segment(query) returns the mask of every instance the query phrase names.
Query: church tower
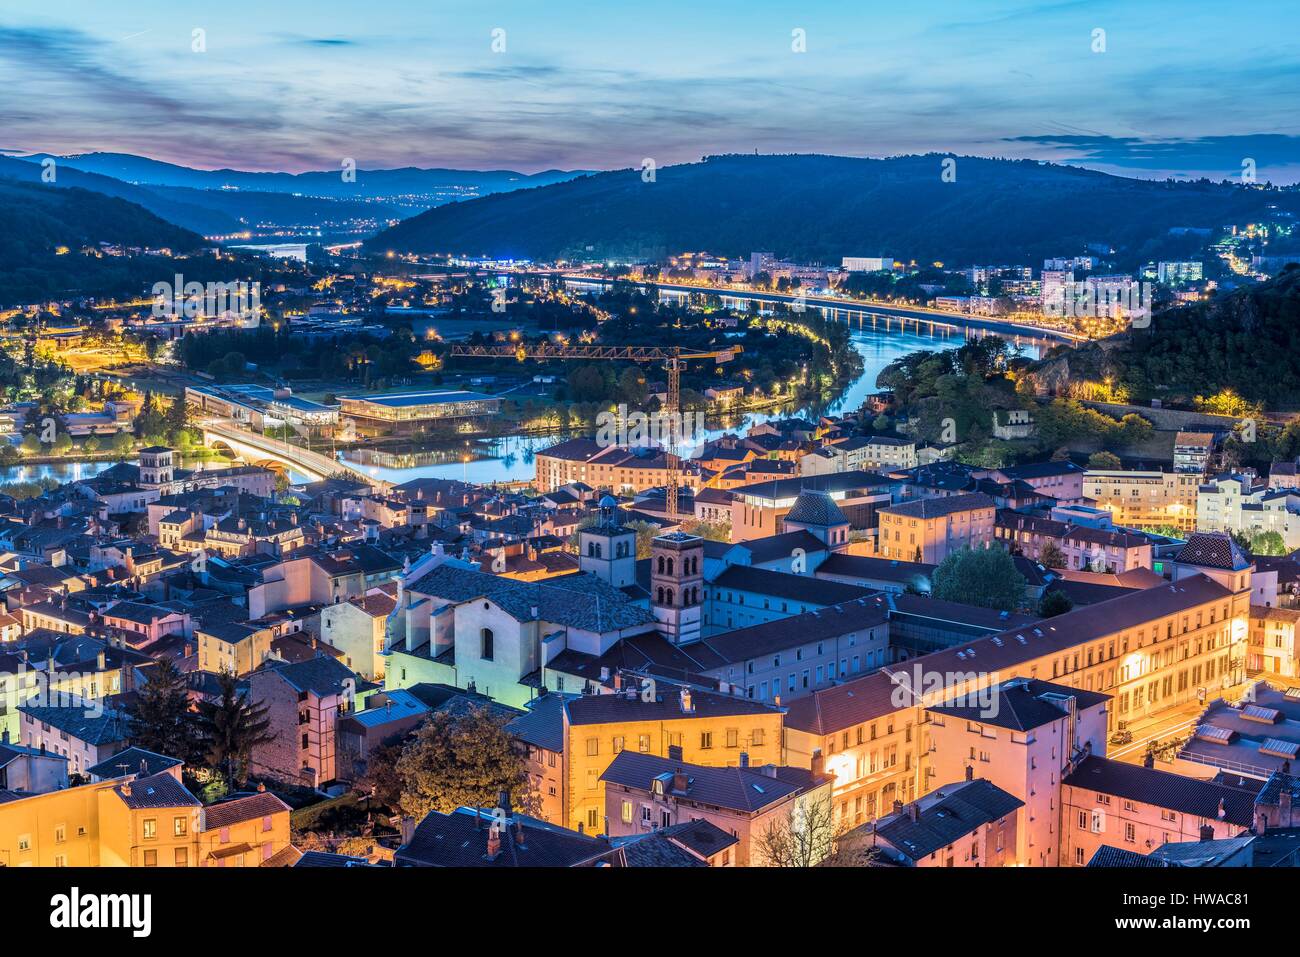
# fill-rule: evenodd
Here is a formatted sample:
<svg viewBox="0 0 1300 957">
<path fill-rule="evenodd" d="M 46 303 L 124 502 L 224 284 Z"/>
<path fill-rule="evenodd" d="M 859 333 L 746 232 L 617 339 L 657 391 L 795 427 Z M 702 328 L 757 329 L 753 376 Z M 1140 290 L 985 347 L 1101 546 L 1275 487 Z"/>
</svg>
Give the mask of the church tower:
<svg viewBox="0 0 1300 957">
<path fill-rule="evenodd" d="M 704 593 L 703 564 L 704 549 L 702 537 L 679 532 L 670 532 L 653 539 L 651 557 L 651 607 L 662 633 L 674 644 L 686 644 L 700 639 L 702 635 L 702 605 Z"/>
<path fill-rule="evenodd" d="M 157 486 L 172 483 L 174 475 L 173 449 L 162 446 L 152 446 L 140 450 L 138 462 L 140 484 L 146 486 Z"/>
<path fill-rule="evenodd" d="M 579 565 L 581 571 L 592 573 L 617 589 L 636 583 L 636 531 L 620 524 L 617 519 L 617 500 L 607 494 L 600 501 L 600 516 L 598 522 L 579 531 Z"/>
</svg>

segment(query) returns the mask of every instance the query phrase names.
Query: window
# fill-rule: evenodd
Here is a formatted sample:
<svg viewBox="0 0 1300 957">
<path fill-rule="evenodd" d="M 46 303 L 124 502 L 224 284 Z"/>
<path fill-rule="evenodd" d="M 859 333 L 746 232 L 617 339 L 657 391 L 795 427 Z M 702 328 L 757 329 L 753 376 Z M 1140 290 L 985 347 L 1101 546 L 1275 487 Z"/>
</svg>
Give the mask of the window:
<svg viewBox="0 0 1300 957">
<path fill-rule="evenodd" d="M 494 661 L 494 635 L 491 629 L 484 627 L 481 631 L 481 647 L 480 656 L 482 660 Z"/>
<path fill-rule="evenodd" d="M 273 820 L 272 816 L 268 815 L 263 817 L 262 822 L 262 828 L 263 832 L 270 832 L 273 828 Z"/>
<path fill-rule="evenodd" d="M 143 822 L 143 838 L 147 840 L 157 839 L 157 819 L 145 819 Z"/>
<path fill-rule="evenodd" d="M 650 749 L 650 736 L 646 734 L 639 735 L 638 744 L 638 749 L 640 753 L 648 753 Z"/>
<path fill-rule="evenodd" d="M 620 754 L 624 749 L 624 736 L 614 736 L 612 748 L 614 754 Z"/>
<path fill-rule="evenodd" d="M 1124 835 L 1127 842 L 1135 842 L 1136 838 L 1135 825 L 1132 823 L 1126 823 Z"/>
<path fill-rule="evenodd" d="M 738 747 L 738 729 L 727 729 L 726 735 L 727 745 L 728 748 L 734 748 Z"/>
<path fill-rule="evenodd" d="M 591 832 L 595 832 L 599 825 L 599 814 L 598 809 L 592 808 L 587 810 L 587 827 Z"/>
<path fill-rule="evenodd" d="M 156 849 L 148 849 L 143 852 L 143 866 L 148 867 L 157 867 L 157 853 Z"/>
<path fill-rule="evenodd" d="M 707 731 L 701 732 L 700 743 L 701 750 L 707 750 L 712 748 L 712 732 Z"/>
<path fill-rule="evenodd" d="M 631 824 L 633 820 L 633 805 L 631 801 L 624 800 L 621 805 L 621 819 L 624 824 Z"/>
<path fill-rule="evenodd" d="M 595 737 L 587 738 L 586 747 L 587 756 L 597 756 L 599 753 L 599 739 Z"/>
<path fill-rule="evenodd" d="M 187 819 L 181 815 L 174 818 L 174 836 L 179 837 L 184 837 L 187 833 Z"/>
<path fill-rule="evenodd" d="M 56 843 L 64 843 L 66 840 L 66 825 L 60 824 L 55 829 L 55 836 L 54 838 Z"/>
<path fill-rule="evenodd" d="M 175 850 L 175 858 L 174 862 L 176 867 L 183 867 L 188 866 L 188 847 L 177 847 Z"/>
</svg>

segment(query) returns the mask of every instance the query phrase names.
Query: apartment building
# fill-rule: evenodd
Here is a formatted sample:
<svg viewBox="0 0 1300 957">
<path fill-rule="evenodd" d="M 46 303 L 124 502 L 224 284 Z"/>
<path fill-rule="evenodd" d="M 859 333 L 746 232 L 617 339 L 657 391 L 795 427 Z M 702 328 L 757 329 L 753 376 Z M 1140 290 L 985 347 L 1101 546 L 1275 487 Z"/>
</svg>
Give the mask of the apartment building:
<svg viewBox="0 0 1300 957">
<path fill-rule="evenodd" d="M 1198 488 L 1202 477 L 1199 473 L 1127 470 L 1088 470 L 1083 478 L 1083 496 L 1095 507 L 1110 510 L 1115 525 L 1137 528 L 1173 528 L 1183 533 L 1196 530 Z"/>
<path fill-rule="evenodd" d="M 982 492 L 916 499 L 879 509 L 879 533 L 876 552 L 882 557 L 938 565 L 949 553 L 965 548 L 986 548 L 993 542 L 996 511 L 995 501 Z"/>
</svg>

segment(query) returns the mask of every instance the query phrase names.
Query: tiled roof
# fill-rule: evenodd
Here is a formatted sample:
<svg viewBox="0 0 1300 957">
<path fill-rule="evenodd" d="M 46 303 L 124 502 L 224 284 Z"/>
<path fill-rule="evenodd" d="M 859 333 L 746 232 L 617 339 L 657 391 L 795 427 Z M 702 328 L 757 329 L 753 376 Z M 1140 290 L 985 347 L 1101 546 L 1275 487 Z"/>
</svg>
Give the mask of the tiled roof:
<svg viewBox="0 0 1300 957">
<path fill-rule="evenodd" d="M 981 491 L 957 495 L 920 498 L 882 508 L 880 512 L 898 516 L 922 519 L 930 519 L 965 511 L 980 509 L 995 509 L 995 501 Z"/>
<path fill-rule="evenodd" d="M 204 830 L 211 831 L 245 821 L 254 820 L 291 810 L 289 806 L 277 796 L 269 792 L 263 792 L 256 794 L 208 806 L 204 813 Z"/>
<path fill-rule="evenodd" d="M 565 705 L 570 725 L 604 724 L 613 722 L 654 721 L 779 713 L 780 709 L 772 705 L 739 696 L 690 688 L 690 711 L 685 710 L 681 692 L 684 686 L 659 679 L 656 683 L 654 700 L 645 701 L 639 688 L 631 687 L 620 693 L 583 695 L 566 701 Z"/>
<path fill-rule="evenodd" d="M 457 567 L 447 562 L 406 585 L 407 591 L 433 596 L 456 603 L 482 598 L 491 600 L 521 622 L 533 620 L 534 611 L 543 621 L 602 633 L 651 624 L 655 620 L 648 610 L 629 601 L 626 595 L 590 573 L 580 573 L 533 582 L 524 582 Z"/>
<path fill-rule="evenodd" d="M 87 773 L 105 780 L 130 774 L 150 776 L 164 772 L 182 764 L 181 760 L 136 747 L 129 747 L 98 764 L 86 769 Z"/>
<path fill-rule="evenodd" d="M 513 815 L 510 825 L 499 835 L 500 849 L 494 860 L 489 860 L 487 854 L 490 826 L 495 819 L 492 812 L 461 808 L 449 814 L 430 812 L 417 826 L 410 843 L 400 848 L 395 855 L 395 866 L 462 867 L 570 867 L 588 865 L 617 851 L 607 842 L 518 814 Z M 522 826 L 522 844 L 516 837 L 515 823 Z"/>
<path fill-rule="evenodd" d="M 836 685 L 793 700 L 788 704 L 784 722 L 786 727 L 817 735 L 825 735 L 898 711 L 900 706 L 894 703 L 896 686 L 887 673 L 879 671 L 862 678 Z"/>
<path fill-rule="evenodd" d="M 760 768 L 712 767 L 692 764 L 648 754 L 625 750 L 617 755 L 601 776 L 601 780 L 650 793 L 656 778 L 682 771 L 686 778 L 686 788 L 678 791 L 669 780 L 664 789 L 675 797 L 750 814 L 755 814 L 821 783 L 807 769 L 785 768 L 768 775 Z"/>
<path fill-rule="evenodd" d="M 826 558 L 816 569 L 816 575 L 859 578 L 895 582 L 910 582 L 919 578 L 928 580 L 937 566 L 925 563 L 917 563 L 843 553 L 834 553 Z"/>
<path fill-rule="evenodd" d="M 1102 844 L 1088 862 L 1086 867 L 1113 868 L 1161 868 L 1171 866 L 1165 861 L 1124 848 L 1120 848 Z"/>
<path fill-rule="evenodd" d="M 506 731 L 521 741 L 554 753 L 562 753 L 564 749 L 564 734 L 563 705 L 566 697 L 553 691 L 530 701 L 524 714 L 506 724 Z"/>
<path fill-rule="evenodd" d="M 874 823 L 874 831 L 914 862 L 939 851 L 982 826 L 1000 819 L 1024 806 L 1024 802 L 982 778 L 971 781 L 945 786 L 920 799 L 917 819 L 913 820 L 910 807 L 883 817 Z"/>
<path fill-rule="evenodd" d="M 1106 701 L 1109 695 L 1062 686 L 1043 681 L 1024 679 L 1012 679 L 990 690 L 991 699 L 988 707 L 960 705 L 941 705 L 930 707 L 929 711 L 965 719 L 987 725 L 1019 731 L 1029 731 L 1067 716 L 1068 712 L 1062 703 L 1047 696 L 1055 694 L 1074 698 L 1081 710 Z"/>
<path fill-rule="evenodd" d="M 737 663 L 787 649 L 887 624 L 889 607 L 881 598 L 873 597 L 833 605 L 801 614 L 734 630 L 703 639 L 702 643 L 712 650 L 724 664 Z M 687 653 L 694 651 L 694 646 L 687 646 Z"/>
<path fill-rule="evenodd" d="M 837 604 L 871 596 L 875 590 L 825 579 L 821 579 L 764 569 L 733 565 L 721 572 L 709 585 L 712 597 L 717 598 L 719 589 L 753 593 L 779 599 L 798 602 L 808 606 Z"/>
<path fill-rule="evenodd" d="M 610 843 L 623 850 L 626 867 L 707 867 L 708 863 L 675 842 L 668 835 L 668 829 L 658 829 L 641 834 L 613 838 Z M 708 822 L 690 822 L 703 824 Z"/>
<path fill-rule="evenodd" d="M 1179 563 L 1229 570 L 1244 570 L 1250 567 L 1250 563 L 1234 540 L 1227 533 L 1194 532 L 1174 558 Z"/>
<path fill-rule="evenodd" d="M 706 557 L 710 557 L 710 546 L 723 545 L 723 554 L 732 549 L 742 549 L 749 552 L 751 565 L 759 565 L 772 561 L 791 557 L 795 549 L 801 549 L 806 553 L 824 552 L 829 548 L 822 540 L 806 530 L 800 529 L 779 534 L 730 544 L 706 541 Z"/>
<path fill-rule="evenodd" d="M 126 741 L 130 736 L 130 723 L 127 713 L 109 707 L 103 707 L 101 712 L 97 713 L 96 703 L 86 702 L 63 707 L 22 704 L 18 710 L 35 721 L 44 722 L 88 744 L 95 745 Z"/>
<path fill-rule="evenodd" d="M 356 674 L 334 658 L 327 656 L 320 656 L 303 661 L 285 664 L 270 663 L 262 670 L 276 673 L 297 690 L 311 692 L 319 697 L 342 694 L 345 689 L 345 683 L 350 679 L 356 681 Z"/>
<path fill-rule="evenodd" d="M 200 807 L 202 803 L 169 773 L 160 773 L 121 784 L 113 789 L 118 796 L 130 809 L 141 809 L 187 807 Z"/>
<path fill-rule="evenodd" d="M 822 527 L 829 527 L 848 523 L 848 519 L 840 509 L 827 491 L 813 489 L 804 489 L 783 521 L 787 522 Z"/>
<path fill-rule="evenodd" d="M 1211 820 L 1223 820 L 1241 827 L 1250 827 L 1253 822 L 1254 801 L 1248 792 L 1169 772 L 1099 757 L 1094 755 L 1084 759 L 1073 772 L 1062 780 L 1063 784 L 1189 814 Z"/>
</svg>

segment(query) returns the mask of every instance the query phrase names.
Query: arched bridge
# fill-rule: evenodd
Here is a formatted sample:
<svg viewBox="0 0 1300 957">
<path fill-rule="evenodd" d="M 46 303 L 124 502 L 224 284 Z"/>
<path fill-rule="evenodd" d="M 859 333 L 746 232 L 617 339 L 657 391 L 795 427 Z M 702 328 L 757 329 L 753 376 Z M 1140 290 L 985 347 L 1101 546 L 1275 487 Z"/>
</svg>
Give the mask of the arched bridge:
<svg viewBox="0 0 1300 957">
<path fill-rule="evenodd" d="M 250 464 L 279 471 L 291 469 L 315 480 L 329 478 L 344 472 L 377 488 L 390 488 L 392 483 L 368 475 L 360 468 L 317 452 L 257 433 L 227 419 L 208 419 L 201 421 L 204 445 L 209 447 L 224 446 L 240 459 Z"/>
</svg>

